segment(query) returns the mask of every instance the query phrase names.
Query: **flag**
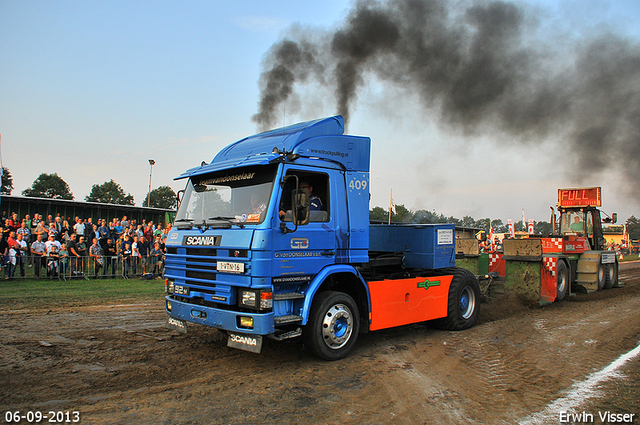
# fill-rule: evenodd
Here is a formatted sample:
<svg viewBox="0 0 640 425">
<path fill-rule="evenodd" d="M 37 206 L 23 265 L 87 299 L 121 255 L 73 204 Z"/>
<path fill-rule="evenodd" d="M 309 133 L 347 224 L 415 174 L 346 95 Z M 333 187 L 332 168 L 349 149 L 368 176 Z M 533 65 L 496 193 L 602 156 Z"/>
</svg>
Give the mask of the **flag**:
<svg viewBox="0 0 640 425">
<path fill-rule="evenodd" d="M 394 201 L 392 189 L 391 188 L 390 206 L 390 211 L 391 211 L 395 214 L 397 214 L 396 210 L 396 206 Z"/>
<path fill-rule="evenodd" d="M 510 235 L 511 238 L 515 238 L 515 232 L 514 223 L 513 219 L 508 219 L 508 227 Z"/>
</svg>

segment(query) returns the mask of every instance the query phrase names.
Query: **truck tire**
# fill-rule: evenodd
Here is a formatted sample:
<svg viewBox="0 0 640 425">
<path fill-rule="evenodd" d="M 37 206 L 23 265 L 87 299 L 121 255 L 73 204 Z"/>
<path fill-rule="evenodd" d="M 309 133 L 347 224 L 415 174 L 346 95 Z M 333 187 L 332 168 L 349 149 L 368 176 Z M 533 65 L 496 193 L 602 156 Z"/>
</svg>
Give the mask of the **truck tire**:
<svg viewBox="0 0 640 425">
<path fill-rule="evenodd" d="M 313 302 L 308 321 L 303 332 L 306 344 L 313 354 L 322 359 L 331 361 L 341 359 L 347 355 L 355 343 L 359 332 L 360 320 L 358 308 L 355 302 L 348 294 L 332 291 L 318 293 Z"/>
<path fill-rule="evenodd" d="M 616 259 L 616 262 L 612 264 L 607 264 L 605 267 L 605 280 L 604 289 L 610 289 L 617 284 L 618 280 L 618 263 Z"/>
<path fill-rule="evenodd" d="M 597 285 L 598 291 L 604 289 L 606 280 L 606 267 L 604 264 L 600 263 L 598 264 L 597 273 Z"/>
<path fill-rule="evenodd" d="M 477 279 L 472 273 L 465 269 L 455 268 L 452 273 L 454 276 L 449 289 L 447 317 L 435 320 L 431 323 L 438 328 L 448 330 L 461 330 L 469 328 L 475 325 L 478 319 L 480 308 L 480 287 Z"/>
<path fill-rule="evenodd" d="M 557 290 L 556 301 L 560 301 L 564 299 L 568 291 L 570 283 L 569 276 L 569 272 L 566 263 L 563 261 L 558 261 L 557 266 L 556 274 Z"/>
</svg>

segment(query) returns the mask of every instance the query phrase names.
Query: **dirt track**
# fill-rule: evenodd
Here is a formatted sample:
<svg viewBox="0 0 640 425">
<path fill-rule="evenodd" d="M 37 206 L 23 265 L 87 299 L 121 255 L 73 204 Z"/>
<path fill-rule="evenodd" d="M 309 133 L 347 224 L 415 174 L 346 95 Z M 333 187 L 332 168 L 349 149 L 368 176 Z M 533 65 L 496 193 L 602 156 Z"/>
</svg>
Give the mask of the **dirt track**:
<svg viewBox="0 0 640 425">
<path fill-rule="evenodd" d="M 212 329 L 191 326 L 186 336 L 164 329 L 163 301 L 145 304 L 75 308 L 71 311 L 57 308 L 41 311 L 0 311 L 0 407 L 3 421 L 6 411 L 79 411 L 83 424 L 212 423 L 430 423 L 474 423 L 497 424 L 516 423 L 527 420 L 589 376 L 640 344 L 640 262 L 621 265 L 621 280 L 626 287 L 578 297 L 543 308 L 523 306 L 506 294 L 497 294 L 491 302 L 482 305 L 481 325 L 463 332 L 436 331 L 423 324 L 362 335 L 348 359 L 329 363 L 312 358 L 297 339 L 280 343 L 267 340 L 260 356 L 227 348 L 225 335 Z M 640 355 L 623 367 L 624 375 L 604 383 L 600 397 L 588 400 L 576 408 L 592 413 L 599 424 L 598 411 L 635 414 L 633 423 L 640 424 Z M 555 413 L 540 420 L 544 423 L 561 423 Z"/>
</svg>

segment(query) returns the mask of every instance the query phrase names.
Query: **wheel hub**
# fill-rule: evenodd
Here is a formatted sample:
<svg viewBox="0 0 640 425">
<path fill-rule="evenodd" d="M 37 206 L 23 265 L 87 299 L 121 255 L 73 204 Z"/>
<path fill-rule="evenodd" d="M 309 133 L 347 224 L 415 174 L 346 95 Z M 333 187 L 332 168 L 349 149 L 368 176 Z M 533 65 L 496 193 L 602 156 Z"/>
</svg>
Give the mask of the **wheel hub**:
<svg viewBox="0 0 640 425">
<path fill-rule="evenodd" d="M 460 298 L 459 302 L 461 314 L 464 319 L 468 319 L 473 315 L 475 308 L 475 301 L 476 303 L 475 294 L 471 287 L 465 287 L 462 292 Z"/>
<path fill-rule="evenodd" d="M 325 344 L 332 349 L 339 349 L 347 343 L 353 331 L 353 321 L 351 313 L 348 307 L 342 304 L 337 304 L 330 308 L 325 315 L 322 324 L 322 334 Z"/>
</svg>

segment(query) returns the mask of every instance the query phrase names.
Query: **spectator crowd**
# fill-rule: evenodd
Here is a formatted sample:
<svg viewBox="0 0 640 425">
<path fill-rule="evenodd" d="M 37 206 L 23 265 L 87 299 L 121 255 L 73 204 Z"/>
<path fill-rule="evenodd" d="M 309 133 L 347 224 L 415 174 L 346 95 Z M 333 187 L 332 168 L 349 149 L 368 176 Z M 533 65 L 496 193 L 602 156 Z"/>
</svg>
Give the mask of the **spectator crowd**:
<svg viewBox="0 0 640 425">
<path fill-rule="evenodd" d="M 103 278 L 120 276 L 126 279 L 136 275 L 143 275 L 150 278 L 162 276 L 163 272 L 166 236 L 172 227 L 170 223 L 164 229 L 160 223 L 130 220 L 125 216 L 121 218 L 99 219 L 94 223 L 92 218 L 66 217 L 48 215 L 45 219 L 41 214 L 27 215 L 20 219 L 15 212 L 8 215 L 4 211 L 0 220 L 0 266 L 4 271 L 4 279 L 12 280 L 17 277 L 44 277 L 55 278 L 86 277 Z"/>
</svg>

